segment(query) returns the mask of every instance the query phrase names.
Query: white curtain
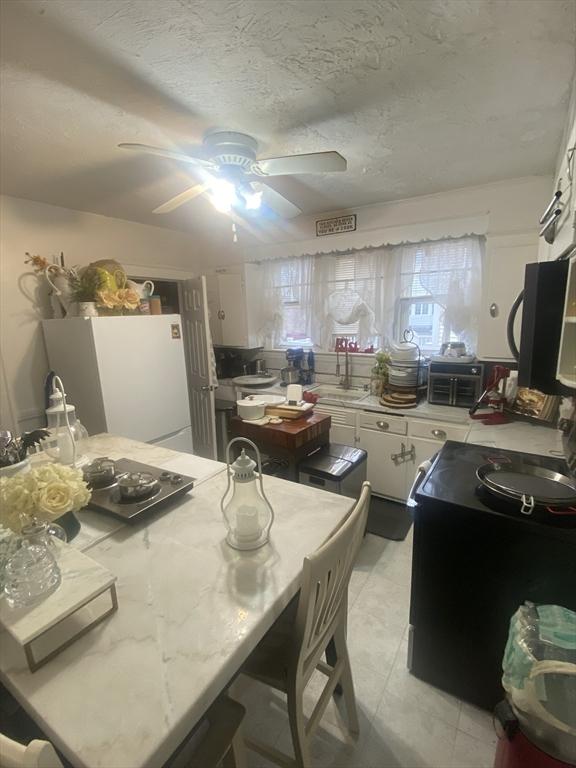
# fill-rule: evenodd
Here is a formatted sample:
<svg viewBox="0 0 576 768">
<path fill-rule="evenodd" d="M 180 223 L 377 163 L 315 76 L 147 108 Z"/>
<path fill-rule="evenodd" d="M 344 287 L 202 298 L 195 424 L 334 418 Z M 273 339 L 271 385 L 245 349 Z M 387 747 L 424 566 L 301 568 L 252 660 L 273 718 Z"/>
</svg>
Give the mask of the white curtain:
<svg viewBox="0 0 576 768">
<path fill-rule="evenodd" d="M 284 342 L 288 333 L 296 327 L 301 338 L 308 337 L 318 350 L 332 350 L 339 325 L 346 326 L 357 324 L 357 338 L 361 348 L 368 346 L 376 340 L 382 348 L 401 338 L 405 317 L 401 312 L 403 303 L 419 298 L 433 300 L 441 308 L 443 341 L 455 336 L 466 342 L 470 350 L 476 350 L 478 319 L 479 315 L 483 250 L 483 238 L 471 236 L 457 239 L 358 250 L 342 254 L 327 254 L 265 261 L 262 265 L 265 283 L 262 334 L 266 347 L 277 347 Z"/>
<path fill-rule="evenodd" d="M 471 236 L 457 239 L 398 246 L 390 249 L 393 262 L 392 270 L 396 300 L 394 304 L 394 324 L 399 322 L 398 302 L 403 299 L 430 298 L 442 308 L 443 342 L 455 337 L 465 342 L 469 350 L 476 351 L 481 294 L 482 268 L 484 249 L 484 238 Z M 394 326 L 392 337 L 398 339 L 403 329 Z M 385 303 L 389 310 L 390 304 L 388 299 Z"/>
</svg>

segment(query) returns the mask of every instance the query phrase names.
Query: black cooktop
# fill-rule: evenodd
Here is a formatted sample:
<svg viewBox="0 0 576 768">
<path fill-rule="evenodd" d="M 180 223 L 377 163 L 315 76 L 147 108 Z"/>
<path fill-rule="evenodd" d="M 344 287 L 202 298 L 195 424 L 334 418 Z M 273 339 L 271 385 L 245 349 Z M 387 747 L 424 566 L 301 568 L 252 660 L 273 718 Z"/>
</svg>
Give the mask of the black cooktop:
<svg viewBox="0 0 576 768">
<path fill-rule="evenodd" d="M 554 515 L 540 511 L 533 514 L 530 518 L 520 513 L 518 505 L 495 497 L 482 487 L 476 475 L 477 468 L 489 462 L 500 463 L 512 460 L 568 474 L 567 464 L 563 459 L 452 441 L 447 441 L 439 452 L 427 477 L 416 493 L 416 499 L 420 506 L 432 502 L 448 504 L 461 509 L 464 515 L 466 509 L 509 516 L 537 525 L 543 525 L 555 528 L 573 529 L 576 536 L 576 515 Z"/>
</svg>

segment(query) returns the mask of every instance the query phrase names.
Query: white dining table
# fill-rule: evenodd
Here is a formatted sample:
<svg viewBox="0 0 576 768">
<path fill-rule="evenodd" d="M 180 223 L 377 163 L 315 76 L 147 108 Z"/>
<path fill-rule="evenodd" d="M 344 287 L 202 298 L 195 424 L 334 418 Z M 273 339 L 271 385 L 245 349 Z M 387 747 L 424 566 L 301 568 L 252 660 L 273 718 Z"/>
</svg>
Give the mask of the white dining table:
<svg viewBox="0 0 576 768">
<path fill-rule="evenodd" d="M 258 550 L 241 553 L 225 544 L 226 532 L 219 506 L 227 484 L 223 464 L 158 448 L 156 465 L 179 467 L 177 471 L 194 475 L 202 462 L 203 479 L 192 491 L 157 515 L 137 525 L 115 524 L 85 545 L 87 554 L 117 576 L 118 610 L 37 671 L 29 672 L 23 650 L 5 631 L 0 636 L 0 679 L 72 765 L 82 768 L 157 768 L 165 764 L 203 717 L 210 705 L 235 677 L 244 661 L 300 588 L 303 557 L 317 548 L 335 531 L 353 507 L 353 499 L 267 476 L 263 482 L 275 514 L 270 543 Z M 110 438 L 126 457 L 154 463 L 153 446 Z M 97 447 L 103 453 L 105 440 Z"/>
</svg>

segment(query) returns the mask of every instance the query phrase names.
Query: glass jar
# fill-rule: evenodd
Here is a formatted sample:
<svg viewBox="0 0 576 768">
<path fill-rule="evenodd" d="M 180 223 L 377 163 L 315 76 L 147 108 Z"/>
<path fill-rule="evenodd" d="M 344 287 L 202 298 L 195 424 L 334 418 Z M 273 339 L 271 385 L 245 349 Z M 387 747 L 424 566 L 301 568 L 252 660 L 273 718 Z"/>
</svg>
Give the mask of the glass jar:
<svg viewBox="0 0 576 768">
<path fill-rule="evenodd" d="M 23 538 L 20 547 L 8 561 L 5 567 L 5 578 L 4 591 L 8 604 L 12 607 L 30 606 L 42 600 L 57 589 L 61 581 L 61 572 L 54 556 L 46 543 L 36 543 Z"/>
</svg>

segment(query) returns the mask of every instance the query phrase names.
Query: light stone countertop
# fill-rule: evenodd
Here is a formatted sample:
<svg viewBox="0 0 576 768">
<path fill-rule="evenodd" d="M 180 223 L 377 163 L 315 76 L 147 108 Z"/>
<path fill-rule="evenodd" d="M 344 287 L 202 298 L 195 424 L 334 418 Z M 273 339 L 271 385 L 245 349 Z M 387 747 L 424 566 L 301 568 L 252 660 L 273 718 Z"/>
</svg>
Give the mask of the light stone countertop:
<svg viewBox="0 0 576 768">
<path fill-rule="evenodd" d="M 539 455 L 549 455 L 564 459 L 564 454 L 562 442 L 562 434 L 559 430 L 552 427 L 543 426 L 530 422 L 518 420 L 507 424 L 492 426 L 483 424 L 479 421 L 473 421 L 467 438 L 466 442 Z"/>
<path fill-rule="evenodd" d="M 90 556 L 117 576 L 119 610 L 32 675 L 27 669 L 23 651 L 6 632 L 1 637 L 0 678 L 47 734 L 74 765 L 90 768 L 155 768 L 164 763 L 204 714 L 299 588 L 303 558 L 323 543 L 347 515 L 353 504 L 352 499 L 270 477 L 263 482 L 275 513 L 271 542 L 255 552 L 238 552 L 225 545 L 225 529 L 219 506 L 227 481 L 219 463 L 210 462 L 215 475 L 197 485 L 168 512 L 139 525 L 124 526 L 90 547 Z M 120 455 L 158 463 L 154 446 L 139 444 L 129 452 L 125 441 L 116 443 Z M 181 470 L 196 458 L 167 451 L 166 462 L 182 462 Z M 94 444 L 112 456 L 110 438 Z"/>
<path fill-rule="evenodd" d="M 466 408 L 436 405 L 421 401 L 416 408 L 404 410 L 400 409 L 391 409 L 381 405 L 377 396 L 367 395 L 358 389 L 359 401 L 339 400 L 336 392 L 329 397 L 323 397 L 320 406 L 335 407 L 353 410 L 363 410 L 397 416 L 465 425 L 469 426 L 466 442 L 535 454 L 563 457 L 563 453 L 561 433 L 557 429 L 525 421 L 518 420 L 502 425 L 485 425 L 479 420 L 470 419 Z M 274 393 L 286 391 L 276 386 L 265 390 Z M 321 384 L 309 387 L 312 391 L 319 386 L 329 387 Z M 348 393 L 355 390 L 347 390 Z"/>
</svg>

